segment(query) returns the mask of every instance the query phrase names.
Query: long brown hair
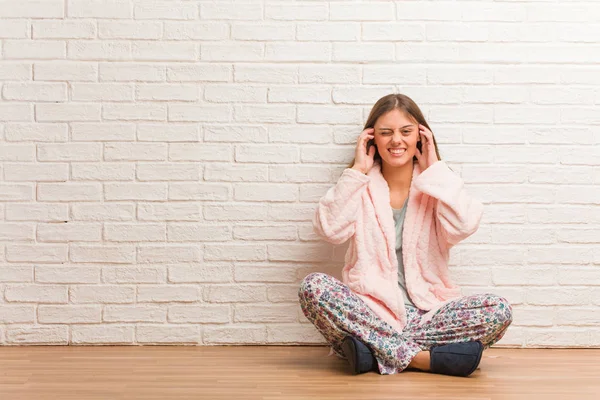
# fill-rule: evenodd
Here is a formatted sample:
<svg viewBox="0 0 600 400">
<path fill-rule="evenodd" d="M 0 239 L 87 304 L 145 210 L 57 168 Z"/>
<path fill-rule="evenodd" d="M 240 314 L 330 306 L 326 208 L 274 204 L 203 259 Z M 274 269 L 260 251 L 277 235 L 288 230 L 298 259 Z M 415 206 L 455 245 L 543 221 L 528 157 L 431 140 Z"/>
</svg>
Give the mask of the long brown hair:
<svg viewBox="0 0 600 400">
<path fill-rule="evenodd" d="M 431 130 L 422 112 L 416 103 L 412 99 L 405 95 L 401 94 L 390 94 L 381 98 L 376 102 L 371 110 L 363 129 L 372 128 L 379 117 L 384 114 L 395 109 L 401 110 L 414 119 L 420 124 L 425 126 L 430 130 Z M 433 140 L 436 153 L 438 160 L 441 160 L 435 136 L 433 136 Z M 381 161 L 381 157 L 376 147 L 374 158 L 374 162 Z M 354 158 L 347 168 L 351 168 L 354 164 L 355 160 Z M 413 161 L 417 161 L 416 157 L 413 157 Z"/>
</svg>

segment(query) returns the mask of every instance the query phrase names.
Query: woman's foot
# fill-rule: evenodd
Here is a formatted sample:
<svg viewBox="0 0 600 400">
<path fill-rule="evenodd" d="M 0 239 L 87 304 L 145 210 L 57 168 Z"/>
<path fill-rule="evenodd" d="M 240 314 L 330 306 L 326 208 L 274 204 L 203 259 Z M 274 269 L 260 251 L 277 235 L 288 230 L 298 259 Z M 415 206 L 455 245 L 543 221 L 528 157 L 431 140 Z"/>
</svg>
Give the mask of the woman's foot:
<svg viewBox="0 0 600 400">
<path fill-rule="evenodd" d="M 475 371 L 479 364 L 481 359 L 484 347 L 480 341 L 473 341 L 469 342 L 454 343 L 431 348 L 430 353 L 430 371 L 434 373 L 466 377 Z"/>
<path fill-rule="evenodd" d="M 346 336 L 341 345 L 344 354 L 350 364 L 351 369 L 354 374 L 359 374 L 371 371 L 378 371 L 378 365 L 377 361 L 367 346 L 353 336 Z"/>
</svg>

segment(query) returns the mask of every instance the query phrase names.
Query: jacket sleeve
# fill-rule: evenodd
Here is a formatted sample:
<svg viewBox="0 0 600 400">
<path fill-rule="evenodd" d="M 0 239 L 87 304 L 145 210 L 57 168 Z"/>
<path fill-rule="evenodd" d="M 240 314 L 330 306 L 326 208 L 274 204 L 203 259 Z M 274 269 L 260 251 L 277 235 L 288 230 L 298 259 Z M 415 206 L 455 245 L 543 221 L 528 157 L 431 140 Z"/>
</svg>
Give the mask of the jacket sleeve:
<svg viewBox="0 0 600 400">
<path fill-rule="evenodd" d="M 356 216 L 361 203 L 361 197 L 367 187 L 367 185 L 371 178 L 360 172 L 350 168 L 346 168 L 342 173 L 336 184 L 328 190 L 324 196 L 319 200 L 312 222 L 313 222 L 314 231 L 325 240 L 334 244 L 341 244 L 348 240 L 355 232 L 355 226 Z"/>
<path fill-rule="evenodd" d="M 415 187 L 422 192 L 436 199 L 436 217 L 443 234 L 450 246 L 454 245 L 470 236 L 478 229 L 483 213 L 483 204 L 475 198 L 470 197 L 464 188 L 464 182 L 459 176 L 449 169 L 445 162 L 437 161 L 418 176 L 415 181 Z"/>
</svg>

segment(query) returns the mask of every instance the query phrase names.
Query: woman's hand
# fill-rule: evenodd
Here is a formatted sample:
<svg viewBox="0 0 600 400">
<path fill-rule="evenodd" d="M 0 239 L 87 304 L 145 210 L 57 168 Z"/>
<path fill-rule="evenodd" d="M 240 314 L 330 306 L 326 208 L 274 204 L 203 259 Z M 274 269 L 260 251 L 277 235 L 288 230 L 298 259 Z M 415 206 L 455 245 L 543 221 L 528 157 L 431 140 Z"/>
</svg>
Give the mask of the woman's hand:
<svg viewBox="0 0 600 400">
<path fill-rule="evenodd" d="M 430 166 L 437 162 L 438 160 L 433 139 L 433 134 L 428 128 L 423 125 L 419 124 L 419 135 L 421 140 L 421 144 L 422 152 L 417 147 L 415 154 L 422 172 Z"/>
<path fill-rule="evenodd" d="M 363 130 L 358 139 L 356 149 L 354 166 L 353 164 L 352 169 L 355 169 L 365 174 L 369 172 L 373 165 L 374 161 L 374 157 L 376 149 L 374 143 L 370 148 L 367 154 L 367 142 L 374 138 L 374 128 L 368 128 Z"/>
</svg>

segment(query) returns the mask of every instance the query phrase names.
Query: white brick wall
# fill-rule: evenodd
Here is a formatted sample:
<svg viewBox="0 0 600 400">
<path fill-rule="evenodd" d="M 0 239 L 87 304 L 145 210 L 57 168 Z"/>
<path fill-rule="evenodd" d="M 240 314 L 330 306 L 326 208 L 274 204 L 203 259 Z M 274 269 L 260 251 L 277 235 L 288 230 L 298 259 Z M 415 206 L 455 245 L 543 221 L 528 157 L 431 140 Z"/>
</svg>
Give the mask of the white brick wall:
<svg viewBox="0 0 600 400">
<path fill-rule="evenodd" d="M 205 0 L 0 0 L 0 344 L 148 344 L 325 343 L 298 307 L 297 291 L 300 280 L 310 272 L 323 271 L 339 278 L 346 246 L 332 247 L 316 237 L 310 223 L 316 202 L 335 181 L 353 156 L 354 143 L 373 103 L 386 93 L 401 92 L 413 97 L 424 111 L 438 139 L 442 155 L 465 180 L 470 192 L 486 204 L 481 229 L 451 253 L 452 272 L 465 294 L 491 292 L 507 297 L 515 307 L 514 323 L 500 344 L 508 346 L 600 346 L 600 51 L 600 2 L 559 0 L 483 1 Z"/>
</svg>

